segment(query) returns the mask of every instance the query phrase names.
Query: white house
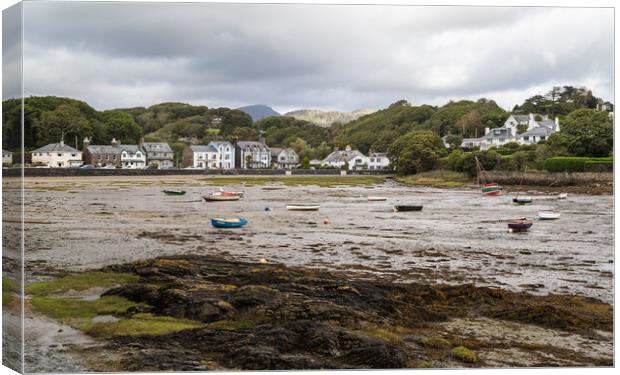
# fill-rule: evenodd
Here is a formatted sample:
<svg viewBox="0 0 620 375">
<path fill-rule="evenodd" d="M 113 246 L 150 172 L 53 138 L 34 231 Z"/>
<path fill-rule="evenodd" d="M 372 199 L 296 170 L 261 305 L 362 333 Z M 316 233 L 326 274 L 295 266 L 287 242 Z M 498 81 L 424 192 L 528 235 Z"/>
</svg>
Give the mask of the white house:
<svg viewBox="0 0 620 375">
<path fill-rule="evenodd" d="M 335 150 L 324 159 L 320 164 L 336 168 L 342 168 L 346 165 L 348 170 L 360 170 L 369 169 L 370 162 L 368 157 L 359 151 L 357 150 L 352 150 L 350 146 L 347 146 L 345 150 Z"/>
<path fill-rule="evenodd" d="M 300 162 L 298 154 L 291 148 L 271 148 L 272 165 L 278 169 L 292 169 L 297 167 Z"/>
<path fill-rule="evenodd" d="M 232 143 L 224 141 L 214 141 L 209 143 L 217 152 L 218 157 L 217 160 L 218 165 L 217 166 L 218 169 L 233 169 L 235 166 L 235 148 Z"/>
<path fill-rule="evenodd" d="M 390 161 L 386 153 L 371 153 L 368 157 L 368 169 L 373 170 L 377 170 L 386 169 L 389 167 Z"/>
<path fill-rule="evenodd" d="M 63 140 L 58 143 L 49 144 L 32 151 L 32 164 L 42 164 L 50 168 L 59 168 L 78 167 L 83 164 L 82 157 L 82 152 L 65 144 Z"/>
<path fill-rule="evenodd" d="M 216 148 L 210 144 L 208 145 L 191 145 L 190 148 L 192 152 L 192 159 L 194 168 L 207 169 L 218 169 L 219 161 L 218 152 Z"/>
<path fill-rule="evenodd" d="M 235 165 L 240 168 L 244 169 L 253 168 L 269 168 L 271 165 L 271 152 L 269 147 L 261 140 L 259 141 L 239 141 L 235 142 Z"/>
<path fill-rule="evenodd" d="M 485 135 L 479 138 L 464 138 L 460 147 L 467 148 L 478 147 L 482 150 L 485 150 L 493 146 L 498 147 L 511 142 L 516 142 L 520 144 L 534 144 L 546 139 L 552 134 L 560 130 L 558 118 L 551 120 L 546 116 L 529 113 L 529 115 L 510 115 L 502 127 L 490 129 L 485 127 Z M 519 134 L 520 129 L 525 131 Z M 535 119 L 540 117 L 540 121 Z"/>
<path fill-rule="evenodd" d="M 5 166 L 11 166 L 13 163 L 13 153 L 9 151 L 3 149 L 2 152 L 2 165 Z"/>
<path fill-rule="evenodd" d="M 117 145 L 120 152 L 120 157 L 121 165 L 123 169 L 144 169 L 146 166 L 146 152 L 140 146 L 136 145 Z"/>
</svg>

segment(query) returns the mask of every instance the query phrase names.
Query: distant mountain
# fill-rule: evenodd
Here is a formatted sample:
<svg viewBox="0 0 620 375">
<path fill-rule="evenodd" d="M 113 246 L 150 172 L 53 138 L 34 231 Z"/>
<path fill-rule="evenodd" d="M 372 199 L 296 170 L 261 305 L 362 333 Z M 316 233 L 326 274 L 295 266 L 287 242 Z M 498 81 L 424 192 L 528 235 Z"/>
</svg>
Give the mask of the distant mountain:
<svg viewBox="0 0 620 375">
<path fill-rule="evenodd" d="M 274 116 L 280 116 L 280 114 L 270 107 L 266 105 L 251 105 L 238 108 L 237 109 L 246 113 L 251 116 L 254 122 L 255 122 L 265 117 Z"/>
<path fill-rule="evenodd" d="M 372 109 L 362 109 L 351 112 L 343 112 L 333 111 L 327 112 L 319 110 L 311 110 L 298 110 L 286 113 L 285 116 L 290 116 L 300 120 L 304 120 L 323 127 L 328 127 L 337 122 L 344 124 L 358 119 L 366 115 L 376 112 L 378 110 Z"/>
</svg>

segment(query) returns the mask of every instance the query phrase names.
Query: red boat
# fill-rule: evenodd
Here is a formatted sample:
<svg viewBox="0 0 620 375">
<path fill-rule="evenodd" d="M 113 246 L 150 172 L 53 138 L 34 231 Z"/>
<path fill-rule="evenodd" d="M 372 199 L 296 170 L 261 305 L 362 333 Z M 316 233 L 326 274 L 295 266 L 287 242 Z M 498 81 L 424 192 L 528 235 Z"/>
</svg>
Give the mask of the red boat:
<svg viewBox="0 0 620 375">
<path fill-rule="evenodd" d="M 525 219 L 518 219 L 520 220 L 515 220 L 508 223 L 508 226 L 509 230 L 514 231 L 526 231 L 532 226 L 533 222 Z"/>
</svg>

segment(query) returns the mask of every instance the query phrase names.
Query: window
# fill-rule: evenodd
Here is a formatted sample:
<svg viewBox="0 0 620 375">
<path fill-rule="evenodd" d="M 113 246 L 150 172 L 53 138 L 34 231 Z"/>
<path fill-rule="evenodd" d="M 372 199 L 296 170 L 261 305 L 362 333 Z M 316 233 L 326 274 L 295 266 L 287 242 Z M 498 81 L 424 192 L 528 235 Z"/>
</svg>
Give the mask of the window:
<svg viewBox="0 0 620 375">
<path fill-rule="evenodd" d="M 62 154 L 60 153 L 57 154 L 58 157 L 62 157 Z"/>
<path fill-rule="evenodd" d="M 544 140 L 547 138 L 545 136 L 541 136 L 540 139 L 540 140 Z"/>
<path fill-rule="evenodd" d="M 525 136 L 523 137 L 524 141 L 529 141 L 529 136 Z"/>
</svg>

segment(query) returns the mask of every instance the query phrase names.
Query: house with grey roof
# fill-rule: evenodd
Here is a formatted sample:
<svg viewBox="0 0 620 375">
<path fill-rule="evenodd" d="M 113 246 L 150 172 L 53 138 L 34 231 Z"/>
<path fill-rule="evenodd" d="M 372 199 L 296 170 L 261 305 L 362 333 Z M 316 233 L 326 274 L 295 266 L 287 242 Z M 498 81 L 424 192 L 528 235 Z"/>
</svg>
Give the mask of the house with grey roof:
<svg viewBox="0 0 620 375">
<path fill-rule="evenodd" d="M 143 169 L 147 167 L 146 160 L 146 153 L 144 149 L 138 145 L 123 145 L 119 143 L 118 148 L 120 152 L 121 167 L 124 169 Z"/>
<path fill-rule="evenodd" d="M 232 143 L 224 141 L 214 141 L 206 145 L 191 145 L 190 149 L 192 153 L 192 164 L 194 168 L 207 169 L 231 169 L 235 167 L 235 149 Z"/>
<path fill-rule="evenodd" d="M 139 145 L 123 145 L 120 140 L 112 139 L 110 145 L 90 145 L 90 139 L 85 138 L 83 142 L 84 148 L 84 160 L 87 164 L 91 164 L 96 167 L 114 167 L 128 169 L 141 169 L 146 168 L 146 151 Z"/>
<path fill-rule="evenodd" d="M 142 147 L 146 153 L 147 162 L 149 166 L 154 166 L 159 169 L 173 168 L 174 164 L 174 152 L 168 143 L 162 142 L 145 142 L 141 141 Z"/>
<path fill-rule="evenodd" d="M 345 150 L 339 150 L 337 149 L 327 156 L 321 163 L 323 165 L 334 168 L 342 168 L 346 166 L 348 170 L 361 170 L 368 169 L 369 165 L 369 158 L 358 150 L 352 150 L 350 146 L 346 146 Z"/>
<path fill-rule="evenodd" d="M 510 115 L 502 127 L 496 128 L 485 128 L 485 135 L 479 138 L 467 138 L 462 141 L 461 147 L 466 148 L 479 147 L 482 151 L 494 146 L 498 147 L 511 142 L 516 142 L 520 144 L 534 144 L 547 139 L 552 134 L 560 130 L 558 117 L 551 121 L 546 115 L 540 115 L 531 113 L 527 115 Z"/>
<path fill-rule="evenodd" d="M 261 136 L 258 141 L 237 141 L 234 143 L 235 151 L 235 166 L 242 169 L 271 168 L 271 163 L 272 157 L 270 148 L 265 144 L 264 140 Z"/>
<path fill-rule="evenodd" d="M 2 149 L 2 165 L 5 166 L 9 167 L 12 166 L 13 162 L 13 153 L 10 151 L 9 151 Z"/>
<path fill-rule="evenodd" d="M 58 143 L 52 143 L 36 149 L 32 151 L 31 156 L 33 164 L 43 165 L 52 168 L 59 168 L 78 167 L 83 164 L 82 157 L 82 152 L 65 144 L 63 139 Z"/>
<path fill-rule="evenodd" d="M 273 167 L 279 169 L 293 169 L 298 167 L 300 162 L 298 154 L 291 148 L 271 148 L 271 162 Z"/>
</svg>

